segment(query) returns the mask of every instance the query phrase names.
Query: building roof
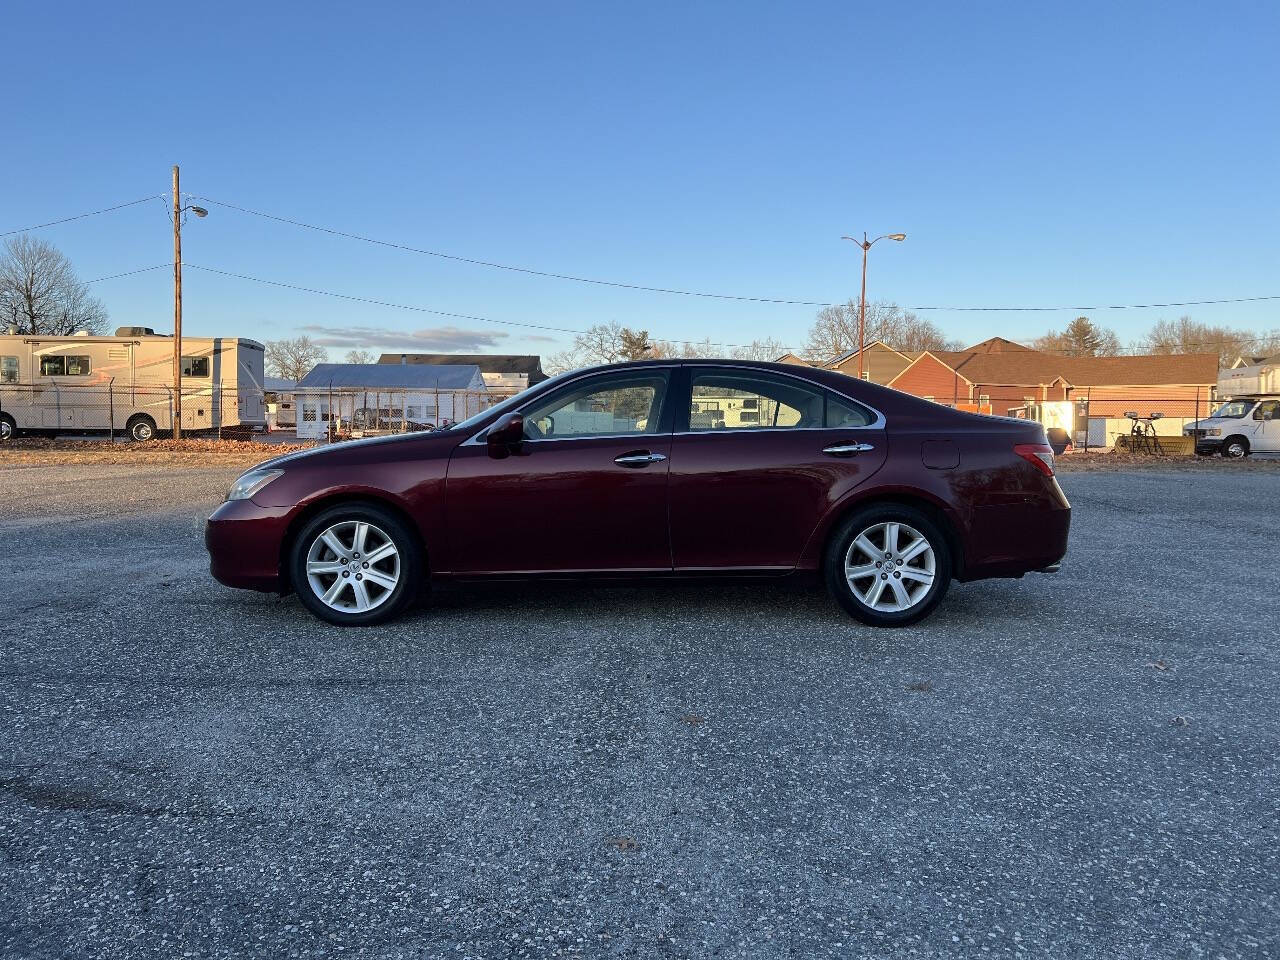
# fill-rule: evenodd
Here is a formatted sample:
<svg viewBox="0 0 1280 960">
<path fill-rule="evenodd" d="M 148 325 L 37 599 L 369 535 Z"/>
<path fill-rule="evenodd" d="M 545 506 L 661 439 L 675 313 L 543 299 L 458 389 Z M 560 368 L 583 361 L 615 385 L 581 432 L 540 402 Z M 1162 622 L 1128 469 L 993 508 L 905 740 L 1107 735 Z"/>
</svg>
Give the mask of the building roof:
<svg viewBox="0 0 1280 960">
<path fill-rule="evenodd" d="M 378 360 L 378 365 L 440 365 L 473 365 L 479 367 L 482 373 L 501 374 L 527 374 L 529 386 L 549 378 L 541 369 L 539 356 L 535 355 L 459 354 L 427 353 L 383 353 Z"/>
<path fill-rule="evenodd" d="M 277 377 L 265 376 L 263 379 L 263 390 L 270 392 L 291 392 L 296 388 L 297 382 L 290 379 Z"/>
<path fill-rule="evenodd" d="M 473 388 L 482 371 L 474 364 L 429 365 L 423 364 L 397 364 L 372 364 L 322 363 L 313 368 L 298 384 L 298 389 L 326 389 L 330 387 L 382 389 L 444 389 L 457 390 Z"/>
<path fill-rule="evenodd" d="M 971 353 L 987 353 L 1036 352 L 1031 348 L 1001 337 L 993 337 L 971 346 L 960 352 Z"/>
<path fill-rule="evenodd" d="M 1206 353 L 1196 354 L 1095 357 L 1069 357 L 1040 352 L 994 338 L 977 345 L 980 350 L 950 351 L 930 351 L 933 356 L 972 383 L 988 385 L 1046 385 L 1061 379 L 1074 386 L 1213 384 L 1217 380 L 1219 359 L 1217 354 Z"/>
</svg>

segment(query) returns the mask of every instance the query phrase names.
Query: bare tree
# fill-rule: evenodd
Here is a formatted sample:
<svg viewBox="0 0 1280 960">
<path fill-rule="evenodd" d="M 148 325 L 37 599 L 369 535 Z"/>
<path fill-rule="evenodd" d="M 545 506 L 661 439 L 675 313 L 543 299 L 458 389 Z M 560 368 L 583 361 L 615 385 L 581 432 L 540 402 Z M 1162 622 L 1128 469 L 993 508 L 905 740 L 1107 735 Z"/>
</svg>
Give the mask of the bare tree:
<svg viewBox="0 0 1280 960">
<path fill-rule="evenodd" d="M 266 342 L 265 348 L 265 360 L 268 371 L 273 375 L 289 380 L 300 381 L 316 364 L 327 360 L 327 351 L 306 336 Z"/>
<path fill-rule="evenodd" d="M 960 345 L 947 339 L 940 329 L 930 321 L 900 309 L 896 304 L 880 301 L 866 304 L 865 337 L 867 344 L 879 340 L 892 348 L 904 352 L 952 349 Z M 858 328 L 859 303 L 851 301 L 844 304 L 823 308 L 818 314 L 810 331 L 805 354 L 816 362 L 823 362 L 859 347 Z"/>
<path fill-rule="evenodd" d="M 19 333 L 66 336 L 82 330 L 91 333 L 105 333 L 109 316 L 102 302 L 91 296 L 86 285 L 79 280 L 68 258 L 51 244 L 23 233 L 7 241 L 0 262 L 0 315 L 6 327 L 12 324 Z"/>
<path fill-rule="evenodd" d="M 1096 325 L 1089 318 L 1081 316 L 1072 321 L 1062 332 L 1050 331 L 1033 341 L 1033 349 L 1064 356 L 1113 356 L 1120 353 L 1121 345 L 1118 337 L 1113 330 Z"/>
<path fill-rule="evenodd" d="M 1254 331 L 1243 329 L 1235 329 L 1193 321 L 1188 315 L 1176 321 L 1159 320 L 1141 342 L 1142 348 L 1153 354 L 1219 353 L 1220 365 L 1228 366 L 1239 356 L 1270 356 L 1280 351 L 1280 333 L 1261 336 Z"/>
<path fill-rule="evenodd" d="M 788 351 L 788 347 L 772 337 L 754 340 L 748 345 L 733 345 L 714 342 L 709 337 L 697 342 L 689 342 L 655 341 L 650 356 L 656 358 L 743 359 L 762 361 L 772 361 Z"/>
<path fill-rule="evenodd" d="M 597 364 L 608 364 L 656 356 L 655 347 L 646 330 L 632 330 L 614 321 L 594 325 L 576 335 L 571 349 L 549 356 L 545 364 L 548 372 L 557 373 Z"/>
<path fill-rule="evenodd" d="M 366 364 L 375 362 L 375 355 L 370 351 L 362 349 L 353 349 L 346 353 L 344 359 L 346 363 L 353 364 Z"/>
</svg>

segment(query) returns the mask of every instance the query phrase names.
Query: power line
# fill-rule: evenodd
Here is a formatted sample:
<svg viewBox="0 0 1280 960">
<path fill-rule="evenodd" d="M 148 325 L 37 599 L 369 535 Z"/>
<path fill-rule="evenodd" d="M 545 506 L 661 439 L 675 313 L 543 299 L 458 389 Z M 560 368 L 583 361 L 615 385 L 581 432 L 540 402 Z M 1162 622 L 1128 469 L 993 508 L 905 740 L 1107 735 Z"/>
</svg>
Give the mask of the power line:
<svg viewBox="0 0 1280 960">
<path fill-rule="evenodd" d="M 498 319 L 490 317 L 449 312 L 421 306 L 404 304 L 336 292 L 248 275 L 195 264 L 184 261 L 184 266 L 210 273 L 277 287 L 350 301 L 371 304 L 390 308 L 451 318 L 578 335 L 587 332 L 577 329 Z M 692 341 L 657 337 L 653 339 L 668 343 L 696 345 L 708 343 L 709 341 Z M 751 345 L 711 342 L 712 346 L 745 348 Z"/>
<path fill-rule="evenodd" d="M 172 267 L 173 263 L 162 263 L 125 272 L 91 279 L 83 282 L 87 284 L 95 283 L 143 273 L 160 269 Z"/>
<path fill-rule="evenodd" d="M 56 225 L 107 213 L 148 202 L 164 195 L 152 195 L 113 206 L 26 227 L 0 233 L 0 237 L 3 237 Z"/>
<path fill-rule="evenodd" d="M 1226 304 L 1280 300 L 1280 295 L 1267 295 L 1263 296 L 1185 301 L 1178 302 L 1117 305 L 1070 306 L 1064 307 L 1000 307 L 920 306 L 905 308 L 911 311 L 980 312 L 1057 312 L 1074 311 L 1083 313 L 1107 310 L 1146 309 Z"/>
<path fill-rule="evenodd" d="M 465 314 L 347 294 L 244 274 L 186 262 L 185 266 L 209 273 L 311 294 L 412 312 L 429 314 L 443 317 L 577 335 L 586 332 L 578 329 L 498 319 L 481 315 Z M 1276 340 L 1280 335 L 1280 330 L 1256 337 L 1239 339 L 1227 338 L 1179 345 L 1184 349 L 1188 347 L 1209 347 L 1220 348 L 1223 343 L 1244 344 Z M 652 341 L 675 344 L 697 346 L 704 345 L 748 349 L 759 345 L 696 340 L 675 339 L 655 335 Z M 1040 350 L 1035 352 L 1071 356 L 1066 350 Z M 132 272 L 144 272 L 170 265 L 162 264 Z M 779 343 L 781 350 L 793 351 L 797 348 Z"/>
<path fill-rule="evenodd" d="M 769 304 L 826 307 L 834 304 L 823 301 L 797 300 L 693 291 L 592 278 L 540 270 L 434 251 L 295 220 L 217 200 L 203 195 L 196 199 L 222 207 L 306 229 L 404 251 L 453 261 L 536 276 L 618 288 L 683 296 Z"/>
<path fill-rule="evenodd" d="M 540 270 L 435 251 L 305 222 L 203 196 L 194 198 L 225 208 L 305 229 L 403 251 L 464 263 L 543 277 L 624 289 L 684 296 L 770 304 L 826 307 L 842 305 L 832 301 L 799 300 L 685 290 L 662 286 L 595 279 L 564 273 Z M 1091 312 L 1132 309 L 1136 310 L 1256 302 L 1280 300 L 1278 295 L 1272 295 L 1149 303 L 1079 306 L 943 306 L 933 305 L 905 307 L 909 312 Z"/>
</svg>

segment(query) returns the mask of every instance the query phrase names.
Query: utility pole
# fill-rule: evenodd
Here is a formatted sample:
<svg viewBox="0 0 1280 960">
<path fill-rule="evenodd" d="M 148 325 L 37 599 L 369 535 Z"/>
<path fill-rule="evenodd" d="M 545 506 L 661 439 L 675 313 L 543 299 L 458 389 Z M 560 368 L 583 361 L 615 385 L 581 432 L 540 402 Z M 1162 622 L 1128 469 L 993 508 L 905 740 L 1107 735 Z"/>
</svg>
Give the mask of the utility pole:
<svg viewBox="0 0 1280 960">
<path fill-rule="evenodd" d="M 179 182 L 179 167 L 175 163 L 173 167 L 172 210 L 174 248 L 174 309 L 173 364 L 174 397 L 173 408 L 173 439 L 181 439 L 182 367 L 182 277 L 181 254 L 181 216 L 182 212 Z"/>
<path fill-rule="evenodd" d="M 855 238 L 846 236 L 841 238 L 853 242 L 862 248 L 862 279 L 859 312 L 858 335 L 858 379 L 864 379 L 865 327 L 866 282 L 868 251 L 874 243 L 881 239 L 889 239 L 899 242 L 904 241 L 907 235 L 900 233 L 883 235 L 871 240 L 867 240 L 867 235 L 864 231 L 863 241 L 859 241 Z"/>
</svg>

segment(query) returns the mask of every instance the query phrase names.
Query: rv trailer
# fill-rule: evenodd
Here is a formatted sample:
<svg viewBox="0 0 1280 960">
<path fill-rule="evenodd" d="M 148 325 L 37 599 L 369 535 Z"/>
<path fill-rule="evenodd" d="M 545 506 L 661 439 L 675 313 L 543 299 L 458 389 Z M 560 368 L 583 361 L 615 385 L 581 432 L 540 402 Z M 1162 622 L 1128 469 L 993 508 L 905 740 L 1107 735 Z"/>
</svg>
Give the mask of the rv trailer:
<svg viewBox="0 0 1280 960">
<path fill-rule="evenodd" d="M 121 327 L 112 337 L 81 334 L 64 337 L 40 335 L 0 335 L 0 441 L 22 432 L 122 432 L 139 441 L 172 432 L 174 413 L 173 338 L 142 328 Z M 183 337 L 181 427 L 184 433 L 259 431 L 265 426 L 263 344 L 248 339 Z"/>
</svg>

